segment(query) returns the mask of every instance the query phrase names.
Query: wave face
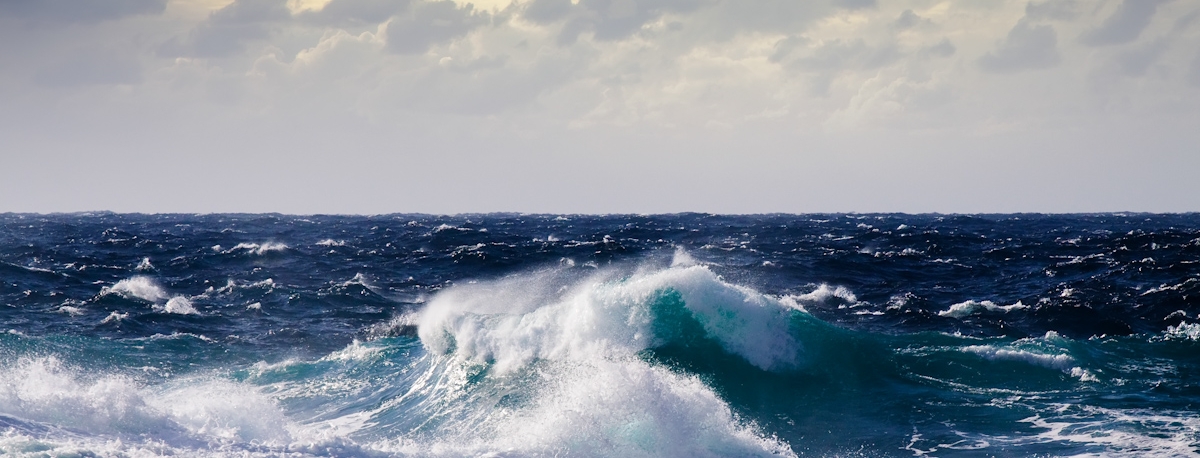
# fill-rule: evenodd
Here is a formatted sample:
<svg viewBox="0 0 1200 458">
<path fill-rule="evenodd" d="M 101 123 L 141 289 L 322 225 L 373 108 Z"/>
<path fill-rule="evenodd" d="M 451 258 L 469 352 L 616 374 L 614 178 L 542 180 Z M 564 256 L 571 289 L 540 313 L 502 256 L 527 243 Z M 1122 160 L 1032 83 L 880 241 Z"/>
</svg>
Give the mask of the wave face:
<svg viewBox="0 0 1200 458">
<path fill-rule="evenodd" d="M 0 217 L 0 451 L 17 456 L 610 456 L 1180 456 L 1200 453 L 1200 390 L 1200 215 L 769 215 L 765 216 L 391 215 L 368 217 L 252 215 L 7 215 Z"/>
</svg>

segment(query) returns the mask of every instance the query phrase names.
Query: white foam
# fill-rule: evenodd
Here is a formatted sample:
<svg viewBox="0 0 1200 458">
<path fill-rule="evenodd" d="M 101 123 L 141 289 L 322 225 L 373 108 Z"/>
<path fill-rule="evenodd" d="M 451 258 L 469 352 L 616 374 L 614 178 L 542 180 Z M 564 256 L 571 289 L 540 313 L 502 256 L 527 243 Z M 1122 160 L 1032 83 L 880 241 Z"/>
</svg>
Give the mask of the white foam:
<svg viewBox="0 0 1200 458">
<path fill-rule="evenodd" d="M 533 275 L 507 281 L 455 287 L 436 295 L 421 313 L 418 332 L 423 344 L 435 353 L 445 353 L 454 348 L 456 356 L 479 362 L 494 361 L 496 370 L 503 373 L 525 366 L 535 359 L 591 359 L 630 355 L 658 344 L 652 330 L 651 299 L 669 288 L 679 293 L 686 307 L 703 326 L 706 332 L 727 350 L 766 370 L 782 369 L 796 365 L 800 345 L 788 332 L 788 319 L 793 309 L 781 301 L 742 287 L 725 283 L 704 266 L 691 266 L 639 274 L 623 279 L 606 279 L 603 275 L 583 282 L 562 295 L 552 275 Z"/>
<path fill-rule="evenodd" d="M 196 314 L 198 313 L 188 298 L 181 296 L 177 296 L 170 299 L 160 310 L 167 313 L 180 314 Z M 160 309 L 157 306 L 156 309 Z"/>
<path fill-rule="evenodd" d="M 977 354 L 989 360 L 998 361 L 1016 361 L 1038 366 L 1070 372 L 1075 361 L 1067 354 L 1043 354 L 1020 349 L 1003 348 L 990 345 L 973 345 L 962 348 L 963 351 Z"/>
<path fill-rule="evenodd" d="M 140 271 L 145 271 L 154 270 L 155 268 L 151 263 L 149 257 L 144 257 L 134 269 Z"/>
<path fill-rule="evenodd" d="M 135 298 L 150 302 L 155 302 L 166 299 L 168 297 L 167 293 L 150 278 L 143 276 L 136 276 L 119 281 L 111 287 L 103 287 L 99 295 L 117 294 L 123 297 L 130 298 Z"/>
<path fill-rule="evenodd" d="M 341 240 L 328 239 L 324 239 L 316 243 L 317 246 L 334 247 L 340 247 L 345 246 L 345 241 Z"/>
<path fill-rule="evenodd" d="M 355 340 L 349 345 L 343 349 L 323 357 L 320 361 L 362 361 L 371 359 L 377 356 L 381 353 L 381 348 L 364 345 L 360 340 Z"/>
<path fill-rule="evenodd" d="M 53 439 L 45 448 L 123 451 L 138 450 L 145 446 L 157 444 L 160 450 L 181 436 L 197 439 L 212 446 L 231 441 L 251 443 L 284 445 L 293 439 L 290 430 L 299 430 L 283 414 L 274 401 L 251 386 L 220 379 L 196 378 L 178 380 L 167 386 L 152 388 L 141 385 L 128 377 L 110 374 L 88 375 L 88 371 L 69 367 L 55 357 L 21 358 L 0 370 L 0 414 L 92 435 L 118 434 L 141 437 L 146 443 L 115 444 L 74 435 Z M 12 434 L 6 434 L 0 440 L 0 451 L 14 443 Z"/>
<path fill-rule="evenodd" d="M 434 447 L 471 455 L 480 455 L 497 450 L 506 450 L 517 456 L 554 455 L 593 457 L 726 456 L 795 456 L 785 444 L 756 434 L 752 428 L 741 424 L 727 405 L 699 379 L 645 364 L 614 361 L 591 361 L 584 366 L 557 373 L 551 386 L 538 396 L 539 401 L 530 409 L 517 412 L 499 422 L 482 442 L 469 440 Z"/>
<path fill-rule="evenodd" d="M 223 253 L 230 253 L 241 250 L 257 255 L 262 255 L 269 252 L 280 251 L 286 250 L 290 247 L 284 243 L 270 242 L 265 242 L 261 244 L 255 243 L 247 243 L 243 242 L 236 245 L 228 250 L 223 251 Z M 216 250 L 220 248 L 220 245 L 212 247 Z"/>
<path fill-rule="evenodd" d="M 701 264 L 682 247 L 677 247 L 674 253 L 671 264 L 672 267 L 687 267 Z"/>
<path fill-rule="evenodd" d="M 1195 341 L 1200 340 L 1200 323 L 1188 323 L 1184 322 L 1174 326 L 1168 326 L 1167 330 L 1164 333 L 1164 337 L 1168 339 L 1178 339 Z"/>
<path fill-rule="evenodd" d="M 99 323 L 104 324 L 114 322 L 118 322 L 128 317 L 128 313 L 121 313 L 113 311 Z"/>
<path fill-rule="evenodd" d="M 1104 447 L 1104 452 L 1097 454 L 1081 454 L 1077 456 L 1134 457 L 1174 457 L 1195 455 L 1195 437 L 1200 431 L 1200 419 L 1192 412 L 1155 409 L 1110 409 L 1092 406 L 1072 404 L 1062 404 L 1053 406 L 1053 411 L 1019 420 L 1045 430 L 1034 436 L 1022 440 L 1035 443 L 1066 442 Z"/>
<path fill-rule="evenodd" d="M 20 418 L 53 424 L 62 427 L 96 433 L 111 433 L 143 430 L 161 422 L 162 417 L 147 409 L 132 380 L 118 376 L 106 376 L 87 381 L 78 380 L 54 357 L 20 359 L 16 364 L 0 369 L 0 412 Z"/>
<path fill-rule="evenodd" d="M 858 302 L 856 296 L 848 289 L 842 286 L 833 287 L 827 284 L 821 284 L 812 292 L 800 295 L 791 295 L 786 297 L 796 304 L 812 306 L 831 303 L 846 303 L 853 304 Z"/>
<path fill-rule="evenodd" d="M 184 427 L 191 433 L 199 436 L 241 442 L 258 442 L 272 444 L 285 444 L 293 440 L 288 428 L 297 429 L 284 415 L 274 400 L 250 386 L 224 380 L 199 378 L 181 380 L 150 396 L 147 404 L 167 416 L 172 422 Z"/>
<path fill-rule="evenodd" d="M 967 301 L 954 304 L 948 309 L 937 313 L 941 316 L 956 318 L 961 318 L 985 312 L 997 312 L 1008 313 L 1015 310 L 1019 310 L 1029 308 L 1019 301 L 1017 303 L 1009 305 L 998 305 L 993 302 L 988 300 L 982 301 L 969 300 Z"/>
</svg>

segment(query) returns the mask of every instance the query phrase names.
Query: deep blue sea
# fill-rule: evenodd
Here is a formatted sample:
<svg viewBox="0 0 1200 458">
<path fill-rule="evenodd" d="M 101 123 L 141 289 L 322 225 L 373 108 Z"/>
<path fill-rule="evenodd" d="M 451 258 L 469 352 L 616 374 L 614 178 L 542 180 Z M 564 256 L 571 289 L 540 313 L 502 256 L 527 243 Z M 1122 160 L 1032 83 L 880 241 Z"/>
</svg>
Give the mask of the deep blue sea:
<svg viewBox="0 0 1200 458">
<path fill-rule="evenodd" d="M 723 216 L 702 214 L 601 216 L 500 214 L 440 216 L 153 215 L 92 213 L 51 215 L 0 214 L 0 456 L 585 456 L 624 457 L 873 456 L 1189 456 L 1200 451 L 1200 214 L 976 215 L 843 214 Z"/>
</svg>

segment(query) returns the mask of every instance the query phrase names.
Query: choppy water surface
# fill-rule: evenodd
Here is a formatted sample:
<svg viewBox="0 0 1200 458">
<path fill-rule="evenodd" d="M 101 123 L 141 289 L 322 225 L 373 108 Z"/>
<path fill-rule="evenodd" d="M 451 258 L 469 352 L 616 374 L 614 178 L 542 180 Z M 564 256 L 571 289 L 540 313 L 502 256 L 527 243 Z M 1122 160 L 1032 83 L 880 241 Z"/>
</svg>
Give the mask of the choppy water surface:
<svg viewBox="0 0 1200 458">
<path fill-rule="evenodd" d="M 416 456 L 946 456 L 1033 455 L 1176 456 L 1200 453 L 1200 215 L 939 215 L 599 216 L 562 215 L 375 216 L 0 214 L 0 452 L 19 455 Z"/>
</svg>

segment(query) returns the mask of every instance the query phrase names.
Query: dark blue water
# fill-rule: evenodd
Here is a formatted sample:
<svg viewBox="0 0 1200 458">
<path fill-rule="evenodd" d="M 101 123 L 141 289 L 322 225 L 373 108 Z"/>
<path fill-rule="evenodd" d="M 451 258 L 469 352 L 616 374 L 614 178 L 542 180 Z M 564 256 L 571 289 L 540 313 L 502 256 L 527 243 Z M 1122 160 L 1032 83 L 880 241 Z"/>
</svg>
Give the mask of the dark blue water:
<svg viewBox="0 0 1200 458">
<path fill-rule="evenodd" d="M 457 216 L 100 215 L 0 215 L 0 452 L 20 456 L 199 455 L 394 456 L 1180 456 L 1200 452 L 1200 215 L 705 215 L 611 216 L 498 214 Z"/>
</svg>

